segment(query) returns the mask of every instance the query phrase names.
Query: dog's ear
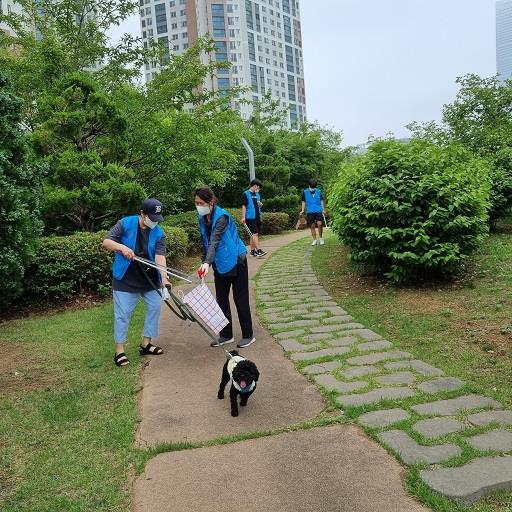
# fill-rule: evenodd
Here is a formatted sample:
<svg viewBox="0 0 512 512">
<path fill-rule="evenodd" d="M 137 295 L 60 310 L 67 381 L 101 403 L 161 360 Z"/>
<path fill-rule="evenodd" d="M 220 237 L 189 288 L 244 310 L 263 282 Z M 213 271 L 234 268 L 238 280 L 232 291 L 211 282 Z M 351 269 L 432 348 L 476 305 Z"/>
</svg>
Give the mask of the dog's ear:
<svg viewBox="0 0 512 512">
<path fill-rule="evenodd" d="M 256 382 L 258 381 L 260 374 L 255 364 L 251 362 L 251 368 L 253 376 L 253 380 Z"/>
<path fill-rule="evenodd" d="M 232 356 L 238 356 L 239 354 L 240 353 L 236 350 L 233 350 L 228 353 Z"/>
</svg>

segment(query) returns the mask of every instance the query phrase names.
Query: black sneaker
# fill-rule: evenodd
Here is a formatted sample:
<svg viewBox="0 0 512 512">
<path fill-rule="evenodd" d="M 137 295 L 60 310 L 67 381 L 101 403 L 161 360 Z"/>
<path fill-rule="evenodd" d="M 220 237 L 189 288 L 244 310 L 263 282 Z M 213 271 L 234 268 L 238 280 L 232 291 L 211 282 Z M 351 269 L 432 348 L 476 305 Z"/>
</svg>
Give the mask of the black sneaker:
<svg viewBox="0 0 512 512">
<path fill-rule="evenodd" d="M 254 249 L 250 251 L 250 253 L 253 257 L 257 257 L 258 255 L 258 251 L 257 251 Z"/>
<path fill-rule="evenodd" d="M 212 341 L 210 344 L 211 347 L 217 347 L 234 342 L 234 338 L 233 337 L 229 338 L 225 337 L 219 337 L 216 341 Z"/>
<path fill-rule="evenodd" d="M 260 248 L 257 252 L 257 257 L 263 257 L 268 253 L 266 252 L 261 249 Z"/>
</svg>

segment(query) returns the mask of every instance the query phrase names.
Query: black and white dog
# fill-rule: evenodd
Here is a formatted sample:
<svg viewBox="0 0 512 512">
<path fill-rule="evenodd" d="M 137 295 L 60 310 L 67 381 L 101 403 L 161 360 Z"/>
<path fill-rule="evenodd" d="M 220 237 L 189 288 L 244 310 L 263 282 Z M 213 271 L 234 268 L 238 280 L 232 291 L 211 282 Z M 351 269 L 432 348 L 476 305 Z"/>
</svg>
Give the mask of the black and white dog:
<svg viewBox="0 0 512 512">
<path fill-rule="evenodd" d="M 238 407 L 237 398 L 239 394 L 241 395 L 240 406 L 246 406 L 249 396 L 253 393 L 256 388 L 256 383 L 259 378 L 259 371 L 254 363 L 240 356 L 238 351 L 234 350 L 229 352 L 231 356 L 225 363 L 223 367 L 222 376 L 218 394 L 218 399 L 223 399 L 225 386 L 231 380 L 230 396 L 231 408 L 231 415 L 234 417 L 238 416 Z"/>
</svg>

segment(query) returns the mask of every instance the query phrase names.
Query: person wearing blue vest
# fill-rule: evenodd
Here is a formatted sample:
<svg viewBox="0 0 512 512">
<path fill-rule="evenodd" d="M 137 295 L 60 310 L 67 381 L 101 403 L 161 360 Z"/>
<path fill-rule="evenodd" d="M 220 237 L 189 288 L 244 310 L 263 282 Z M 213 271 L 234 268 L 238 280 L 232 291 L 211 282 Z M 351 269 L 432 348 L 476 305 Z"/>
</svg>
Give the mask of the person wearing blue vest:
<svg viewBox="0 0 512 512">
<path fill-rule="evenodd" d="M 143 331 L 143 340 L 139 350 L 141 355 L 159 355 L 163 353 L 163 349 L 150 343 L 158 334 L 162 295 L 155 289 L 170 284 L 164 271 L 160 271 L 147 267 L 133 260 L 135 255 L 151 260 L 164 267 L 166 266 L 166 241 L 164 232 L 158 223 L 163 221 L 161 202 L 154 198 L 149 198 L 142 203 L 139 214 L 125 217 L 118 221 L 103 241 L 103 245 L 106 249 L 115 253 L 112 271 L 113 277 L 114 323 L 114 338 L 116 345 L 116 351 L 113 362 L 118 366 L 126 366 L 130 362 L 124 350 L 130 320 L 138 300 L 142 297 L 146 306 L 146 316 Z"/>
<path fill-rule="evenodd" d="M 231 286 L 233 290 L 233 296 L 241 328 L 242 338 L 236 346 L 243 349 L 256 341 L 253 335 L 253 330 L 249 299 L 248 267 L 246 254 L 247 250 L 238 233 L 238 229 L 231 215 L 217 204 L 215 196 L 212 190 L 206 187 L 196 189 L 194 200 L 198 215 L 198 220 L 204 248 L 203 262 L 198 271 L 199 277 L 204 278 L 212 266 L 214 270 L 214 279 L 217 301 L 229 323 L 219 334 L 219 338 L 210 345 L 216 347 L 234 342 L 232 319 L 229 298 Z"/>
<path fill-rule="evenodd" d="M 261 210 L 262 206 L 260 192 L 262 185 L 261 181 L 257 179 L 253 179 L 250 183 L 250 188 L 243 193 L 242 200 L 242 217 L 241 222 L 247 226 L 252 234 L 250 241 L 250 252 L 252 256 L 260 258 L 268 254 L 259 247 L 259 235 L 261 232 L 261 224 L 262 214 Z"/>
<path fill-rule="evenodd" d="M 325 214 L 325 209 L 323 196 L 321 190 L 317 188 L 317 181 L 314 179 L 310 179 L 308 183 L 309 187 L 304 190 L 302 194 L 302 209 L 299 215 L 304 215 L 305 208 L 307 211 L 307 222 L 310 227 L 313 240 L 311 245 L 316 246 L 318 241 L 322 245 L 324 245 L 323 232 L 323 222 Z M 317 240 L 316 228 L 318 227 L 319 240 Z"/>
</svg>

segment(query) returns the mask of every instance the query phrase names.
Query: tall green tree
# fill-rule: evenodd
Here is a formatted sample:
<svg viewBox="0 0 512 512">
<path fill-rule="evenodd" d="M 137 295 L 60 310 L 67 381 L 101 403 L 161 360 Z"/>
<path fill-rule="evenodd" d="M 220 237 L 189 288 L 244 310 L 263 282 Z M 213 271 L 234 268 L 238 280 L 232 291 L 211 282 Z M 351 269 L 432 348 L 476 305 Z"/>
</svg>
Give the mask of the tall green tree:
<svg viewBox="0 0 512 512">
<path fill-rule="evenodd" d="M 0 309 L 5 308 L 9 302 L 21 293 L 21 282 L 25 269 L 35 252 L 37 239 L 41 232 L 42 224 L 39 218 L 39 194 L 43 168 L 30 163 L 28 156 L 28 149 L 21 125 L 23 105 L 21 99 L 13 94 L 9 83 L 5 75 L 0 72 L 0 244 L 2 248 L 0 252 L 0 285 L 2 289 L 0 296 Z"/>
<path fill-rule="evenodd" d="M 491 165 L 491 196 L 489 214 L 491 224 L 495 224 L 498 219 L 509 213 L 512 209 L 512 127 L 512 81 L 502 82 L 496 77 L 484 78 L 471 74 L 457 79 L 460 89 L 454 102 L 444 106 L 442 124 L 428 123 L 421 125 L 414 123 L 409 126 L 414 135 L 443 146 L 456 142 L 471 150 L 474 154 L 487 160 Z"/>
<path fill-rule="evenodd" d="M 44 217 L 47 228 L 54 229 L 60 226 L 89 231 L 99 228 L 104 219 L 110 220 L 136 208 L 145 194 L 144 188 L 135 180 L 135 173 L 130 169 L 118 164 L 126 155 L 124 136 L 128 124 L 121 112 L 88 74 L 77 72 L 64 77 L 51 93 L 41 98 L 38 114 L 39 125 L 32 135 L 32 142 L 36 152 L 49 166 L 48 179 L 45 186 Z"/>
</svg>

